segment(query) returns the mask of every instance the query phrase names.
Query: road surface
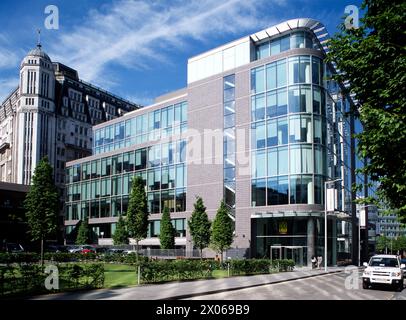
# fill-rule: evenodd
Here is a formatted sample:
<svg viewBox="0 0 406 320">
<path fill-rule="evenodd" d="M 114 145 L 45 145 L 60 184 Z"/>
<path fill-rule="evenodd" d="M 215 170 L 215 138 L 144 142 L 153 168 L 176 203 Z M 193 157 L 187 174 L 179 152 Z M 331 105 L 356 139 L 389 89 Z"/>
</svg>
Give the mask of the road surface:
<svg viewBox="0 0 406 320">
<path fill-rule="evenodd" d="M 261 286 L 253 288 L 249 288 L 207 295 L 196 296 L 188 299 L 199 300 L 326 300 L 406 300 L 406 288 L 401 292 L 397 292 L 390 288 L 382 287 L 366 290 L 362 288 L 361 273 L 355 271 L 354 276 L 358 275 L 358 277 L 353 277 L 354 281 L 350 281 L 349 274 L 343 273 L 339 273 L 331 274 L 285 282 Z"/>
</svg>

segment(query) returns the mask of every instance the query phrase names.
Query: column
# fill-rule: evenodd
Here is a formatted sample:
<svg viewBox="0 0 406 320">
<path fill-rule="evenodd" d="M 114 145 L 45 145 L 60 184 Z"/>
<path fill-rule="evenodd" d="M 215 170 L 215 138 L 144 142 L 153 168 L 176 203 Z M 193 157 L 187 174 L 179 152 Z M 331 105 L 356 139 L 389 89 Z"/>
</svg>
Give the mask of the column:
<svg viewBox="0 0 406 320">
<path fill-rule="evenodd" d="M 331 250 L 332 254 L 332 266 L 336 266 L 337 264 L 337 219 L 338 218 L 334 217 L 332 219 L 332 242 L 331 240 L 332 246 Z"/>
<path fill-rule="evenodd" d="M 307 264 L 310 268 L 312 264 L 311 261 L 312 256 L 315 255 L 315 230 L 314 219 L 313 217 L 309 217 L 307 223 Z"/>
</svg>

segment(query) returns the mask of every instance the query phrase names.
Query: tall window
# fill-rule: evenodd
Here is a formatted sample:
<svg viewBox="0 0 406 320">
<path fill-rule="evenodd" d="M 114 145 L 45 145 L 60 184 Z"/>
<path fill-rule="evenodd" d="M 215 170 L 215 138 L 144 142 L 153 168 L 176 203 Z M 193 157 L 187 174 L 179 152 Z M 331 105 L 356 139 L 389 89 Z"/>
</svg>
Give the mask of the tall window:
<svg viewBox="0 0 406 320">
<path fill-rule="evenodd" d="M 223 78 L 223 92 L 224 128 L 223 143 L 224 147 L 223 158 L 224 167 L 223 172 L 223 196 L 226 205 L 229 209 L 231 214 L 234 214 L 235 202 L 235 123 L 235 75 L 233 74 Z M 265 119 L 265 94 L 260 94 L 262 95 L 253 96 L 252 99 L 251 111 L 253 119 Z M 255 80 L 257 77 L 259 82 L 261 77 L 260 72 L 264 78 L 264 70 L 258 72 L 258 75 L 252 74 L 253 86 L 256 87 Z M 263 52 L 267 50 L 264 46 L 256 53 L 260 55 L 267 53 Z M 258 83 L 258 85 L 264 86 L 264 79 L 262 79 L 262 84 Z"/>
</svg>

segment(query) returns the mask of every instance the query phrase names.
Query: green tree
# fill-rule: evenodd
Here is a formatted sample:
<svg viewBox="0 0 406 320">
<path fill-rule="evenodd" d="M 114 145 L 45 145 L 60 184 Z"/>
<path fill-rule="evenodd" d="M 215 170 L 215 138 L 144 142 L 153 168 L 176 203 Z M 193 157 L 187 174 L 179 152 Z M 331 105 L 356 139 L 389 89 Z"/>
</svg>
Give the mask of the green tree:
<svg viewBox="0 0 406 320">
<path fill-rule="evenodd" d="M 210 242 L 211 229 L 211 223 L 208 218 L 208 216 L 206 212 L 206 208 L 201 197 L 197 197 L 194 206 L 194 210 L 189 220 L 188 221 L 188 225 L 190 233 L 194 246 L 200 250 L 200 257 L 202 260 L 202 253 L 203 249 L 208 247 Z"/>
<path fill-rule="evenodd" d="M 390 250 L 390 244 L 391 240 L 388 237 L 384 236 L 378 236 L 376 242 L 376 248 L 378 252 L 385 252 L 386 249 Z"/>
<path fill-rule="evenodd" d="M 359 28 L 346 28 L 344 22 L 341 26 L 341 33 L 335 35 L 329 43 L 328 60 L 335 62 L 341 73 L 335 76 L 336 80 L 340 81 L 348 80 L 351 86 L 346 90 L 354 93 L 357 102 L 353 110 L 355 116 L 359 116 L 360 120 L 363 125 L 363 132 L 357 135 L 359 141 L 358 152 L 361 158 L 368 162 L 361 171 L 369 177 L 374 184 L 378 185 L 377 195 L 374 201 L 386 203 L 389 207 L 399 209 L 399 214 L 404 221 L 406 217 L 406 106 L 406 58 L 405 51 L 406 35 L 404 31 L 406 18 L 406 1 L 378 0 L 365 0 L 361 8 L 366 10 L 364 17 L 360 19 Z"/>
<path fill-rule="evenodd" d="M 406 250 L 406 236 L 398 236 L 393 242 L 392 248 L 394 252 L 400 251 L 399 252 Z"/>
<path fill-rule="evenodd" d="M 225 201 L 221 201 L 220 207 L 217 211 L 217 213 L 212 225 L 212 229 L 210 245 L 216 252 L 220 253 L 220 258 L 222 262 L 223 259 L 223 252 L 228 249 L 231 245 L 233 241 L 233 222 L 231 218 L 228 213 L 228 210 L 224 202 Z"/>
<path fill-rule="evenodd" d="M 160 237 L 159 235 L 161 249 L 174 249 L 175 245 L 175 237 L 176 231 L 171 221 L 170 212 L 168 207 L 165 207 L 163 211 L 160 226 Z"/>
<path fill-rule="evenodd" d="M 132 180 L 132 185 L 128 208 L 127 213 L 127 225 L 128 231 L 130 235 L 136 242 L 136 247 L 137 249 L 136 254 L 138 260 L 139 241 L 147 237 L 148 227 L 148 219 L 149 215 L 147 205 L 147 199 L 144 184 L 142 178 L 136 175 Z"/>
<path fill-rule="evenodd" d="M 90 241 L 89 233 L 89 229 L 87 220 L 82 221 L 81 219 L 78 224 L 79 224 L 78 229 L 77 238 L 76 236 L 75 244 L 80 245 L 88 244 Z"/>
<path fill-rule="evenodd" d="M 45 157 L 39 161 L 34 171 L 34 174 L 32 178 L 32 184 L 27 194 L 24 202 L 24 206 L 26 210 L 26 216 L 29 228 L 29 233 L 33 241 L 41 241 L 41 265 L 43 265 L 44 245 L 44 240 L 52 234 L 54 234 L 57 228 L 57 219 L 59 203 L 57 189 L 54 183 L 53 174 L 53 170 L 49 162 L 47 157 Z"/>
<path fill-rule="evenodd" d="M 127 228 L 126 223 L 122 216 L 123 215 L 120 215 L 117 223 L 115 231 L 113 235 L 113 241 L 114 245 L 121 245 L 128 244 L 129 242 L 129 234 Z"/>
</svg>

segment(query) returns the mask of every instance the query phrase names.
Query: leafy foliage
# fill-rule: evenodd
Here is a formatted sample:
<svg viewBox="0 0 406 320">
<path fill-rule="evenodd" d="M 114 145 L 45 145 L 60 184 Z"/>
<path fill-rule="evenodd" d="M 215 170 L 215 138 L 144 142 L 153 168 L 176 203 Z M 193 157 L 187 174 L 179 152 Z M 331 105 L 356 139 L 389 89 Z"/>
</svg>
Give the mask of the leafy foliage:
<svg viewBox="0 0 406 320">
<path fill-rule="evenodd" d="M 29 233 L 33 241 L 41 240 L 41 254 L 43 257 L 43 241 L 49 236 L 55 232 L 57 227 L 57 218 L 59 201 L 58 200 L 58 192 L 53 180 L 53 171 L 47 157 L 40 160 L 35 168 L 31 186 L 24 202 L 24 206 L 26 210 L 26 216 L 29 228 Z"/>
<path fill-rule="evenodd" d="M 90 242 L 89 231 L 89 229 L 87 221 L 85 219 L 84 221 L 80 220 L 79 222 L 79 226 L 77 236 L 75 243 L 78 245 L 82 245 L 87 244 Z"/>
<path fill-rule="evenodd" d="M 406 251 L 406 236 L 401 236 L 397 238 L 394 243 L 394 247 L 393 250 L 398 251 Z"/>
<path fill-rule="evenodd" d="M 26 210 L 26 215 L 30 229 L 30 233 L 32 240 L 39 240 L 52 233 L 56 230 L 56 222 L 58 207 L 58 193 L 54 184 L 52 168 L 48 161 L 47 157 L 44 157 L 36 166 L 32 180 L 32 184 L 27 195 L 24 203 Z"/>
<path fill-rule="evenodd" d="M 39 265 L 31 264 L 20 264 L 22 265 L 0 266 L 0 296 L 25 296 L 29 294 L 49 293 L 44 286 L 44 280 L 49 274 L 44 273 L 43 269 Z M 103 264 L 87 264 L 83 265 L 75 264 L 69 264 L 67 265 L 58 265 L 59 283 L 59 291 L 82 289 L 99 288 L 103 287 L 104 283 L 104 268 Z"/>
<path fill-rule="evenodd" d="M 203 278 L 212 278 L 214 270 L 223 269 L 227 269 L 227 264 L 211 260 L 155 260 L 141 263 L 141 279 L 143 283 L 149 283 L 178 280 L 187 280 Z M 230 264 L 230 271 L 231 275 L 265 274 L 272 272 L 291 271 L 295 265 L 293 260 L 286 260 L 252 259 L 233 259 L 227 262 Z"/>
<path fill-rule="evenodd" d="M 163 211 L 163 212 L 160 225 L 160 237 L 159 235 L 161 249 L 173 249 L 175 246 L 175 237 L 176 231 L 171 221 L 170 212 L 169 213 L 169 208 L 165 207 Z"/>
<path fill-rule="evenodd" d="M 272 260 L 266 259 L 231 259 L 230 262 L 230 266 L 233 275 L 261 274 L 268 273 L 272 271 L 284 272 L 285 271 L 292 271 L 295 265 L 294 261 L 289 259 L 276 259 Z"/>
<path fill-rule="evenodd" d="M 201 197 L 197 197 L 196 201 L 194 204 L 194 210 L 189 220 L 188 221 L 188 225 L 190 233 L 194 246 L 200 250 L 200 255 L 202 258 L 202 250 L 208 247 L 210 242 L 210 236 L 211 232 L 210 230 L 211 226 L 211 222 L 209 220 L 206 212 L 206 208 Z"/>
<path fill-rule="evenodd" d="M 335 79 L 339 81 L 349 80 L 351 93 L 353 92 L 358 102 L 354 111 L 359 117 L 363 125 L 363 132 L 357 135 L 359 141 L 358 152 L 361 158 L 368 161 L 362 170 L 378 186 L 376 202 L 385 202 L 389 207 L 399 209 L 399 213 L 405 220 L 406 216 L 406 111 L 405 107 L 406 99 L 406 58 L 405 51 L 406 35 L 404 31 L 406 18 L 406 1 L 376 0 L 365 0 L 362 7 L 367 10 L 364 17 L 360 19 L 360 27 L 356 29 L 347 29 L 343 23 L 340 34 L 335 35 L 329 44 L 328 60 L 335 62 L 342 74 L 336 75 Z"/>
<path fill-rule="evenodd" d="M 228 210 L 223 200 L 221 203 L 214 220 L 212 226 L 212 231 L 211 236 L 210 245 L 213 249 L 221 254 L 221 258 L 222 260 L 222 255 L 224 251 L 228 249 L 231 245 L 233 241 L 233 222 L 231 218 L 228 213 Z"/>
<path fill-rule="evenodd" d="M 147 199 L 143 181 L 141 177 L 137 176 L 132 179 L 132 185 L 127 214 L 127 225 L 128 231 L 131 237 L 134 238 L 137 243 L 137 247 L 139 241 L 147 237 L 148 227 L 148 217 L 149 215 L 147 207 Z"/>
<path fill-rule="evenodd" d="M 121 215 L 120 214 L 116 227 L 116 229 L 113 235 L 113 241 L 114 245 L 119 245 L 128 244 L 129 242 L 129 232 L 128 234 L 126 223 Z"/>
<path fill-rule="evenodd" d="M 384 236 L 378 236 L 376 242 L 376 249 L 380 252 L 386 251 L 385 250 L 385 248 L 389 248 L 390 250 L 391 241 L 388 237 Z"/>
</svg>

